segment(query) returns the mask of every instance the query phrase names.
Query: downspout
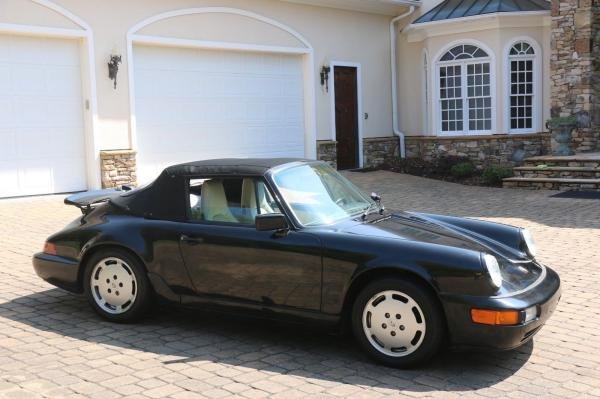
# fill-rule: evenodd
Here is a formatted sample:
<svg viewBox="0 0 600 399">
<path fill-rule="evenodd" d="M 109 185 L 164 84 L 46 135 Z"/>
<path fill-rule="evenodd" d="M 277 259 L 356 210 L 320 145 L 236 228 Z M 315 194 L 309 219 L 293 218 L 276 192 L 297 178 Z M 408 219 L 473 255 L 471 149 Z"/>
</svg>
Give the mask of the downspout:
<svg viewBox="0 0 600 399">
<path fill-rule="evenodd" d="M 393 129 L 393 133 L 399 138 L 400 156 L 401 158 L 405 158 L 405 137 L 404 133 L 400 131 L 398 124 L 398 109 L 397 86 L 397 69 L 396 48 L 397 42 L 396 27 L 396 23 L 400 20 L 408 16 L 414 12 L 416 6 L 410 6 L 410 9 L 406 12 L 392 19 L 390 23 L 391 63 L 392 100 Z"/>
</svg>

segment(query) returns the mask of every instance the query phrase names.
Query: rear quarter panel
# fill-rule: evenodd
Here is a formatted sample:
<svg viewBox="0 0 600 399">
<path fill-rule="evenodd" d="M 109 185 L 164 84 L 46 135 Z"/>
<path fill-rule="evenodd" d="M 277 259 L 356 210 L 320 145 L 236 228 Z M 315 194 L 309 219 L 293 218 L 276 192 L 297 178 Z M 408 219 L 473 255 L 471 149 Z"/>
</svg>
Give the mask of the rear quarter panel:
<svg viewBox="0 0 600 399">
<path fill-rule="evenodd" d="M 147 271 L 161 276 L 174 291 L 183 293 L 192 292 L 191 283 L 180 254 L 179 245 L 180 232 L 176 223 L 166 221 L 154 220 L 123 214 L 109 205 L 105 205 L 95 210 L 84 218 L 74 222 L 62 231 L 48 239 L 55 242 L 60 253 L 78 260 L 81 269 L 85 266 L 85 262 L 91 254 L 100 249 L 110 246 L 121 247 L 134 253 L 143 263 Z"/>
</svg>

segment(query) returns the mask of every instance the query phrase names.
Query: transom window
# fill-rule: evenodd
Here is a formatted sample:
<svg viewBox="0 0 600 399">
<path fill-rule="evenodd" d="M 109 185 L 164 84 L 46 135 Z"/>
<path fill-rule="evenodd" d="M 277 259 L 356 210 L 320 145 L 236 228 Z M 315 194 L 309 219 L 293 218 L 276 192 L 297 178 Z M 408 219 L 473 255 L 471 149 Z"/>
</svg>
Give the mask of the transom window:
<svg viewBox="0 0 600 399">
<path fill-rule="evenodd" d="M 525 42 L 517 42 L 511 49 L 509 53 L 510 87 L 510 131 L 530 131 L 533 127 L 534 82 L 534 66 L 535 52 L 532 46 Z"/>
<path fill-rule="evenodd" d="M 458 45 L 449 50 L 439 60 L 439 95 L 441 130 L 442 134 L 478 134 L 491 132 L 492 126 L 492 107 L 490 61 L 489 55 L 482 49 L 474 45 Z"/>
</svg>

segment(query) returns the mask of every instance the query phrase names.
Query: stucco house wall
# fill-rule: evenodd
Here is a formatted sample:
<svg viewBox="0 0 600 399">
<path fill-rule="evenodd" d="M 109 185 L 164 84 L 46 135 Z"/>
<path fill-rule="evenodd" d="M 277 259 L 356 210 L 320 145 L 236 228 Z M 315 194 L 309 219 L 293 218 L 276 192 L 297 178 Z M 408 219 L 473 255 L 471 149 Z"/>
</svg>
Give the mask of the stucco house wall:
<svg viewBox="0 0 600 399">
<path fill-rule="evenodd" d="M 75 0 L 54 0 L 55 3 L 87 22 L 93 31 L 98 105 L 99 149 L 129 148 L 129 83 L 127 73 L 126 35 L 129 29 L 137 23 L 156 14 L 179 9 L 205 7 L 228 7 L 242 9 L 266 16 L 293 28 L 305 37 L 314 48 L 314 72 L 317 77 L 320 67 L 332 60 L 360 63 L 363 71 L 363 100 L 370 117 L 364 121 L 363 132 L 365 138 L 391 135 L 391 100 L 389 54 L 389 16 L 266 0 L 186 0 L 146 0 L 86 2 Z M 140 33 L 180 38 L 282 45 L 300 45 L 297 41 L 282 31 L 243 17 L 220 14 L 182 16 L 161 21 L 145 28 Z M 53 11 L 27 0 L 5 0 L 0 7 L 0 22 L 48 26 L 60 28 L 78 28 L 75 24 Z M 317 129 L 317 138 L 322 141 L 331 137 L 329 94 L 323 91 L 315 78 Z M 111 53 L 122 54 L 123 61 L 118 77 L 118 87 L 115 91 L 108 77 L 106 64 Z"/>
</svg>

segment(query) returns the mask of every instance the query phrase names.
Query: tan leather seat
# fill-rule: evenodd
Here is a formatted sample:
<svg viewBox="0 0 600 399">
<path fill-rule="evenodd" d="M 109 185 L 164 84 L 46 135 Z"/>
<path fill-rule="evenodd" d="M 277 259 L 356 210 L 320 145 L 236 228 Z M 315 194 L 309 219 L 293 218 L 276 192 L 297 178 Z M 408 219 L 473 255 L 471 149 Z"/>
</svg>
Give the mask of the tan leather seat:
<svg viewBox="0 0 600 399">
<path fill-rule="evenodd" d="M 209 221 L 215 221 L 237 223 L 239 222 L 232 213 L 228 205 L 222 179 L 213 179 L 203 182 L 201 196 L 201 208 L 203 219 Z"/>
<path fill-rule="evenodd" d="M 249 178 L 243 179 L 242 188 L 241 203 L 243 218 L 243 223 L 254 223 L 257 214 L 270 214 L 279 212 L 279 210 L 275 211 L 269 203 L 267 196 L 266 188 L 262 182 L 256 182 L 255 179 Z M 257 192 L 257 187 L 261 188 Z"/>
<path fill-rule="evenodd" d="M 255 222 L 255 218 L 257 214 L 256 196 L 254 179 L 248 178 L 244 178 L 242 183 L 241 198 L 242 217 L 240 222 L 249 224 L 253 224 Z"/>
</svg>

